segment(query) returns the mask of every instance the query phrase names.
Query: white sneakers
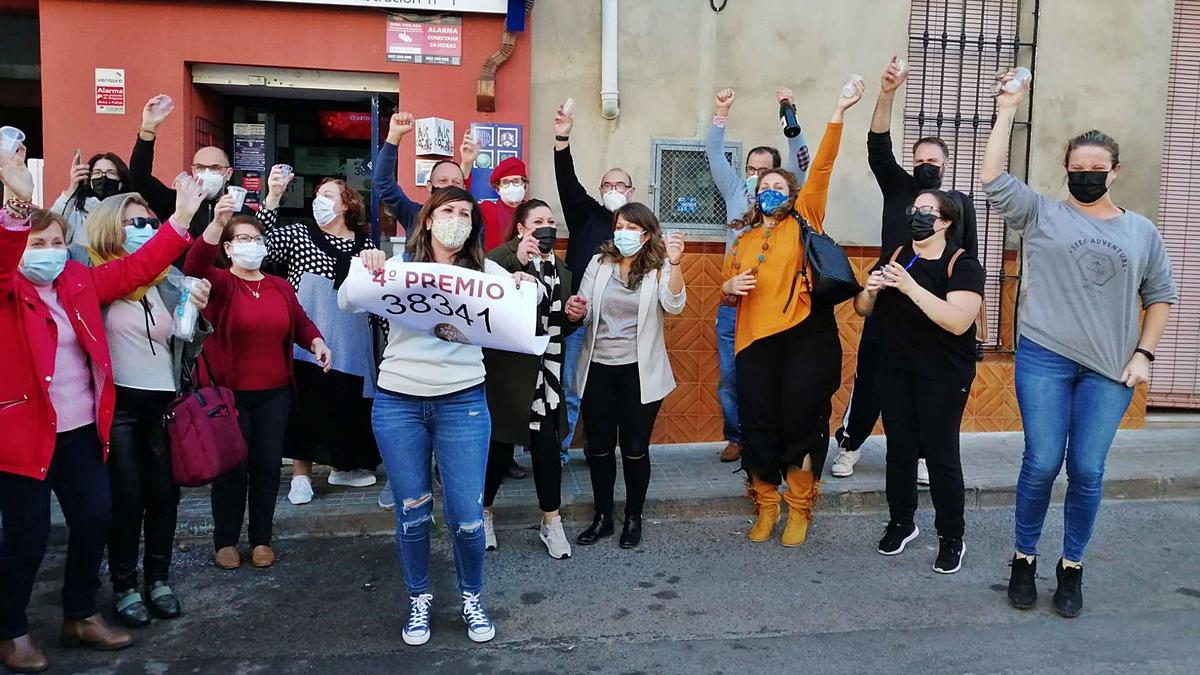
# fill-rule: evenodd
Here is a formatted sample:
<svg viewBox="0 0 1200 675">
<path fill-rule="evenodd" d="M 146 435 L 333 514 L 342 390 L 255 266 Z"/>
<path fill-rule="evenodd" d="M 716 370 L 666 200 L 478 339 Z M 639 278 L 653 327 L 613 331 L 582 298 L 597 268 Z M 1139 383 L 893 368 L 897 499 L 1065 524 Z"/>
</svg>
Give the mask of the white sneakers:
<svg viewBox="0 0 1200 675">
<path fill-rule="evenodd" d="M 835 477 L 848 477 L 853 475 L 854 471 L 854 467 L 861 457 L 861 450 L 850 451 L 841 449 L 835 457 L 834 462 L 830 470 L 831 475 Z"/>
<path fill-rule="evenodd" d="M 329 485 L 357 488 L 368 487 L 378 482 L 374 472 L 363 469 L 344 471 L 333 469 L 330 474 L 328 480 Z"/>
<path fill-rule="evenodd" d="M 311 502 L 314 496 L 314 493 L 310 477 L 302 475 L 292 476 L 288 498 L 289 502 L 294 505 L 302 505 Z"/>
<path fill-rule="evenodd" d="M 491 512 L 485 509 L 484 514 L 485 551 L 493 551 L 497 549 L 497 539 L 495 533 L 493 516 Z"/>
<path fill-rule="evenodd" d="M 930 481 L 926 461 L 924 458 L 919 458 L 917 466 L 917 484 L 921 486 L 930 486 Z"/>
<path fill-rule="evenodd" d="M 540 538 L 546 547 L 550 557 L 559 560 L 571 558 L 571 547 L 563 529 L 561 517 L 556 515 L 548 526 L 543 524 L 540 529 Z"/>
</svg>

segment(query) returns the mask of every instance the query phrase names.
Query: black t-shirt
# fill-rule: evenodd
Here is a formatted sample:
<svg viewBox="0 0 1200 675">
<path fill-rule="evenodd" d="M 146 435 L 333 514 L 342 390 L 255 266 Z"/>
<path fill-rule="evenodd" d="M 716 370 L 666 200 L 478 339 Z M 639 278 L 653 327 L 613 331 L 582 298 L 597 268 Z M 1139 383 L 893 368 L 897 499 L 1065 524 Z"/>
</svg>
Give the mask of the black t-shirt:
<svg viewBox="0 0 1200 675">
<path fill-rule="evenodd" d="M 974 379 L 976 365 L 974 324 L 963 335 L 954 335 L 937 325 L 914 303 L 897 289 L 885 288 L 878 293 L 873 315 L 879 320 L 883 345 L 884 365 L 912 372 L 920 376 L 965 387 Z M 952 273 L 948 275 L 948 267 L 958 249 L 949 245 L 938 260 L 918 259 L 914 261 L 915 254 L 911 244 L 904 246 L 896 258 L 898 265 L 907 266 L 911 262 L 908 272 L 917 284 L 943 300 L 953 291 L 969 291 L 984 296 L 985 273 L 977 260 L 962 253 L 954 262 Z M 894 250 L 884 252 L 878 265 L 887 265 L 891 260 Z"/>
</svg>

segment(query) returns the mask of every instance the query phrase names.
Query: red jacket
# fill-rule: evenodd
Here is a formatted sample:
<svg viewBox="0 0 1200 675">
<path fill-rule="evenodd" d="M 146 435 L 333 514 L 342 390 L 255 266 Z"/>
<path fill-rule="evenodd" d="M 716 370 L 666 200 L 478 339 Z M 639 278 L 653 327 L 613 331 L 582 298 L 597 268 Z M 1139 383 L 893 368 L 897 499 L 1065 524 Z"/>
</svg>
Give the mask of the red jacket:
<svg viewBox="0 0 1200 675">
<path fill-rule="evenodd" d="M 517 207 L 509 206 L 499 199 L 492 201 L 481 201 L 480 208 L 484 222 L 484 248 L 486 254 L 504 243 L 509 239 L 508 234 Z"/>
<path fill-rule="evenodd" d="M 57 416 L 50 399 L 49 384 L 54 374 L 57 342 L 57 325 L 34 285 L 17 270 L 26 245 L 28 229 L 12 230 L 0 226 L 0 331 L 9 345 L 0 361 L 0 472 L 45 480 L 55 449 Z M 166 225 L 136 253 L 92 269 L 70 260 L 53 285 L 91 365 L 98 434 L 106 461 L 115 400 L 111 362 L 100 308 L 151 282 L 189 247 L 189 240 L 180 236 L 172 226 Z"/>
</svg>

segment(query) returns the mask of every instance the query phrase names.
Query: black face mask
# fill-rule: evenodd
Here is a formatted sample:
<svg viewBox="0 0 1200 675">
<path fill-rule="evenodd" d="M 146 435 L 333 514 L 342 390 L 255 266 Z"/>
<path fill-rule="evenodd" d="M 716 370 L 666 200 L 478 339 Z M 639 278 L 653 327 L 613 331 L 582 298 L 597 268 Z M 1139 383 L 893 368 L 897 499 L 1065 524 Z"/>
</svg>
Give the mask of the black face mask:
<svg viewBox="0 0 1200 675">
<path fill-rule="evenodd" d="M 909 216 L 909 225 L 911 234 L 913 241 L 918 242 L 928 239 L 936 233 L 935 225 L 937 218 L 933 213 L 926 213 L 916 212 Z"/>
<path fill-rule="evenodd" d="M 557 236 L 557 227 L 539 227 L 534 230 L 534 235 L 539 243 L 539 249 L 542 255 L 548 254 L 553 250 Z"/>
<path fill-rule="evenodd" d="M 920 164 L 914 167 L 913 174 L 916 186 L 920 190 L 927 190 L 940 188 L 942 181 L 942 167 L 932 164 Z"/>
<path fill-rule="evenodd" d="M 1068 171 L 1068 187 L 1071 195 L 1080 203 L 1089 204 L 1096 202 L 1105 195 L 1108 189 L 1107 182 L 1109 171 Z"/>
<path fill-rule="evenodd" d="M 90 179 L 91 190 L 98 198 L 102 200 L 117 194 L 120 192 L 120 181 L 106 176 Z"/>
</svg>

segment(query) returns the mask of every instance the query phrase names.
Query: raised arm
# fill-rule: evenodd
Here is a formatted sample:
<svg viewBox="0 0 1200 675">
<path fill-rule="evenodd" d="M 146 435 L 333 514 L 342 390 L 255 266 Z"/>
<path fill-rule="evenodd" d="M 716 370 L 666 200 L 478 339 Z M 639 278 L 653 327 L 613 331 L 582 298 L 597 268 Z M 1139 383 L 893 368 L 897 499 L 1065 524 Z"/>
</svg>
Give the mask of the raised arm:
<svg viewBox="0 0 1200 675">
<path fill-rule="evenodd" d="M 867 141 L 868 163 L 881 189 L 886 192 L 895 184 L 910 184 L 912 178 L 897 161 L 894 154 L 890 130 L 894 101 L 897 91 L 907 79 L 908 69 L 899 69 L 897 57 L 893 56 L 880 81 L 880 92 L 875 105 Z"/>
<path fill-rule="evenodd" d="M 797 196 L 796 209 L 811 215 L 810 225 L 819 231 L 823 231 L 823 223 L 832 171 L 840 146 L 845 111 L 857 103 L 861 98 L 865 89 L 864 84 L 860 81 L 855 83 L 855 92 L 850 96 L 840 96 L 834 112 L 828 124 L 813 164 L 809 179 Z"/>
<path fill-rule="evenodd" d="M 214 209 L 214 217 L 203 232 L 200 239 L 189 249 L 183 269 L 184 273 L 191 276 L 207 279 L 216 286 L 221 275 L 216 274 L 217 270 L 214 265 L 214 261 L 219 249 L 220 239 L 225 228 L 233 214 L 233 198 L 226 194 L 217 203 Z"/>
<path fill-rule="evenodd" d="M 730 110 L 737 94 L 731 89 L 724 89 L 716 94 L 713 119 L 706 137 L 705 151 L 712 178 L 720 194 L 727 204 L 745 200 L 745 180 L 726 158 L 724 150 L 725 128 Z"/>
<path fill-rule="evenodd" d="M 387 206 L 401 226 L 407 231 L 421 205 L 408 197 L 397 182 L 398 145 L 402 138 L 414 129 L 414 119 L 411 113 L 398 112 L 393 114 L 389 122 L 389 131 L 386 139 L 379 149 L 373 173 L 373 194 Z"/>
<path fill-rule="evenodd" d="M 1016 93 L 1010 93 L 1002 87 L 996 99 L 996 119 L 987 142 L 980 172 L 980 179 L 990 204 L 999 211 L 1009 227 L 1022 231 L 1035 222 L 1043 198 L 1026 185 L 1006 171 L 1013 124 L 1017 108 L 1029 89 L 1026 82 Z M 1010 71 L 1002 80 L 1002 85 L 1012 80 L 1016 71 Z"/>
<path fill-rule="evenodd" d="M 801 131 L 797 136 L 789 138 L 785 136 L 787 150 L 782 159 L 782 168 L 795 175 L 799 186 L 803 186 L 806 182 L 811 164 L 811 156 L 806 135 L 801 126 Z M 794 92 L 789 88 L 781 87 L 776 90 L 777 103 L 781 104 L 785 101 L 794 102 Z"/>
<path fill-rule="evenodd" d="M 143 106 L 142 121 L 129 162 L 130 176 L 130 190 L 140 193 L 150 205 L 151 209 L 161 216 L 171 210 L 176 200 L 175 190 L 165 185 L 153 175 L 154 154 L 158 128 L 164 122 L 174 109 L 173 103 L 164 103 L 163 96 L 159 95 L 152 98 Z"/>
<path fill-rule="evenodd" d="M 0 204 L 0 293 L 5 294 L 11 293 L 16 274 L 25 249 L 30 227 L 29 213 L 7 204 L 8 199 L 15 199 L 24 202 L 30 201 L 34 187 L 33 180 L 24 160 L 25 152 L 22 146 L 15 154 L 0 152 L 0 181 L 3 185 L 3 197 L 5 204 Z"/>
<path fill-rule="evenodd" d="M 569 231 L 574 231 L 587 224 L 587 212 L 599 204 L 588 193 L 578 180 L 568 140 L 561 140 L 569 137 L 574 125 L 573 115 L 560 109 L 556 112 L 554 127 L 556 137 L 554 159 L 556 182 L 560 200 Z"/>
</svg>

